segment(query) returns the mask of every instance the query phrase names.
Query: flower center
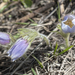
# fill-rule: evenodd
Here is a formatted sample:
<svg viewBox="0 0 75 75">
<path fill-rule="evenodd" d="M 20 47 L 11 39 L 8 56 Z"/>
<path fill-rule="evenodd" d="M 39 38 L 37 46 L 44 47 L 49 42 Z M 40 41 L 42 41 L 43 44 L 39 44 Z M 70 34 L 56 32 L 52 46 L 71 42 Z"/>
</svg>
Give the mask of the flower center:
<svg viewBox="0 0 75 75">
<path fill-rule="evenodd" d="M 73 21 L 68 19 L 66 22 L 63 23 L 71 27 L 71 28 L 75 25 L 71 22 Z"/>
</svg>

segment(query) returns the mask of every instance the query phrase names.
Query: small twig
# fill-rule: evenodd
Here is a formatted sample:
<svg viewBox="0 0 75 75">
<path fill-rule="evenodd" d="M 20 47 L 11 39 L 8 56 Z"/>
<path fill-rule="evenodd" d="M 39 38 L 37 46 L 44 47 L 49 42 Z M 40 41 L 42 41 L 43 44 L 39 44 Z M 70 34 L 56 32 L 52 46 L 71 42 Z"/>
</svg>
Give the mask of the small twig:
<svg viewBox="0 0 75 75">
<path fill-rule="evenodd" d="M 20 1 L 21 0 L 17 1 L 12 1 L 10 5 L 7 7 L 10 7 L 14 5 L 17 5 Z"/>
<path fill-rule="evenodd" d="M 46 21 L 50 16 L 54 14 L 54 12 L 56 12 L 56 11 L 58 7 L 57 6 L 54 10 L 54 11 L 52 11 L 44 20 L 39 23 L 40 24 L 44 23 L 44 21 Z"/>
<path fill-rule="evenodd" d="M 58 0 L 58 1 L 60 5 L 60 14 L 62 15 L 64 12 L 64 3 L 63 5 L 64 0 Z"/>
<path fill-rule="evenodd" d="M 70 49 L 68 53 L 66 56 L 63 61 L 62 65 L 61 65 L 59 73 L 60 73 L 62 69 L 64 66 L 66 60 L 70 53 Z"/>
<path fill-rule="evenodd" d="M 0 29 L 3 28 L 11 29 L 11 26 L 0 26 Z"/>
<path fill-rule="evenodd" d="M 66 74 L 68 73 L 74 68 L 75 70 L 75 63 L 74 63 L 71 68 L 70 67 L 67 71 L 66 70 L 64 75 L 68 75 Z"/>
<path fill-rule="evenodd" d="M 55 2 L 52 2 L 48 4 L 47 5 L 40 8 L 29 14 L 19 19 L 17 19 L 15 23 L 20 21 L 24 22 L 29 20 L 29 19 L 34 17 L 35 16 L 39 13 L 43 12 L 53 6 L 54 6 Z M 13 29 L 9 32 L 11 33 L 16 26 L 14 25 L 12 28 Z"/>
<path fill-rule="evenodd" d="M 4 13 L 2 14 L 5 15 L 17 8 L 18 7 L 14 7 Z"/>
<path fill-rule="evenodd" d="M 2 16 L 7 14 L 17 8 L 18 7 L 15 7 L 11 9 L 2 14 L 0 14 L 0 17 L 2 17 Z"/>
<path fill-rule="evenodd" d="M 7 14 L 13 10 L 17 8 L 18 7 L 15 7 L 9 10 L 4 13 L 0 14 L 0 16 L 6 15 Z M 21 1 L 16 1 L 14 2 L 7 7 L 9 7 L 19 3 Z"/>
<path fill-rule="evenodd" d="M 35 68 L 37 75 L 39 75 L 39 72 L 36 66 Z"/>
<path fill-rule="evenodd" d="M 54 14 L 55 11 L 56 13 L 56 11 L 58 7 L 57 6 L 54 10 L 54 11 L 52 11 L 43 21 L 42 18 L 44 17 L 41 18 L 38 25 L 37 24 L 37 28 L 39 26 L 41 26 L 46 29 L 48 33 L 49 32 L 51 31 L 47 30 L 48 29 L 44 26 L 40 24 L 43 24 L 45 20 L 46 21 L 52 14 Z M 39 29 L 38 30 L 39 32 Z"/>
<path fill-rule="evenodd" d="M 37 25 L 37 27 L 42 26 L 47 26 L 52 24 L 52 21 L 48 22 L 50 23 L 40 24 L 42 25 Z"/>
<path fill-rule="evenodd" d="M 71 9 L 70 7 L 72 6 L 72 2 L 70 2 L 67 7 L 65 11 L 63 12 L 66 13 Z"/>
<path fill-rule="evenodd" d="M 54 31 L 57 31 L 58 30 L 57 26 L 53 31 L 53 32 L 52 32 L 48 35 L 48 39 L 54 32 Z"/>
<path fill-rule="evenodd" d="M 44 11 L 48 9 L 51 7 L 54 6 L 55 2 L 52 2 L 43 7 L 42 7 L 27 15 L 27 16 L 25 16 L 15 21 L 18 22 L 21 21 L 24 22 L 30 19 L 30 18 L 32 18 L 37 15 L 37 13 L 39 13 Z M 36 13 L 36 12 L 38 12 Z"/>
</svg>

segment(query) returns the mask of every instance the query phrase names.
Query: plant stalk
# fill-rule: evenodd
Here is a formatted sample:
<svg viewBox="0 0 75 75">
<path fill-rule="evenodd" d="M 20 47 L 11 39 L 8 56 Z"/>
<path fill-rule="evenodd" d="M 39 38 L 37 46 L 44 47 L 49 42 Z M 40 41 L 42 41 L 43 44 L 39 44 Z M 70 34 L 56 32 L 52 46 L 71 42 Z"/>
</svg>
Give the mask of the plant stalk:
<svg viewBox="0 0 75 75">
<path fill-rule="evenodd" d="M 69 45 L 69 41 L 70 33 L 68 33 L 66 39 L 65 37 L 66 47 L 69 47 L 70 43 Z"/>
</svg>

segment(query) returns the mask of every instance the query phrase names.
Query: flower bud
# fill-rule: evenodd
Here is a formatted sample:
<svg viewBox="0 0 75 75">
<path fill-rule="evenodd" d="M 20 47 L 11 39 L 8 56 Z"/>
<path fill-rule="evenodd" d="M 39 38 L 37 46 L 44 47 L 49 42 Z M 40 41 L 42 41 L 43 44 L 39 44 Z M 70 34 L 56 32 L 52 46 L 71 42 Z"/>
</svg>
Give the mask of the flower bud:
<svg viewBox="0 0 75 75">
<path fill-rule="evenodd" d="M 10 42 L 10 38 L 8 34 L 3 32 L 0 32 L 0 44 L 5 45 L 9 43 Z"/>
<path fill-rule="evenodd" d="M 10 56 L 12 60 L 13 61 L 17 60 L 19 58 L 24 55 L 24 54 L 27 50 L 29 46 L 29 43 L 27 42 L 28 41 L 22 38 L 21 38 L 19 39 L 18 39 L 12 47 L 13 48 L 9 49 L 8 53 L 7 51 L 8 55 L 9 56 Z"/>
<path fill-rule="evenodd" d="M 75 33 L 75 16 L 73 15 L 66 15 L 64 18 L 63 22 L 62 20 L 62 26 L 61 27 L 63 32 L 66 33 Z"/>
</svg>

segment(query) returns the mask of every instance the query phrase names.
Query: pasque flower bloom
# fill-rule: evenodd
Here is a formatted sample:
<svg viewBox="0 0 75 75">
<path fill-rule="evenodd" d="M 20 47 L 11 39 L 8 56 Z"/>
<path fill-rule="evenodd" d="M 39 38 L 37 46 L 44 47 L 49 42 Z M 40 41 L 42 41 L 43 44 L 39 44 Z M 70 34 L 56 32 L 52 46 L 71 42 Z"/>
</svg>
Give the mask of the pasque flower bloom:
<svg viewBox="0 0 75 75">
<path fill-rule="evenodd" d="M 64 18 L 63 22 L 62 20 L 62 26 L 61 27 L 63 32 L 66 33 L 75 33 L 75 16 L 73 15 L 66 15 Z"/>
<path fill-rule="evenodd" d="M 18 39 L 12 47 L 13 48 L 9 49 L 8 53 L 7 51 L 8 55 L 9 56 L 10 56 L 12 60 L 13 61 L 17 60 L 19 58 L 24 55 L 24 54 L 27 50 L 29 46 L 29 43 L 27 42 L 28 41 L 22 38 L 21 38 L 19 39 Z"/>
<path fill-rule="evenodd" d="M 3 32 L 0 32 L 0 44 L 5 45 L 9 43 L 10 42 L 10 38 L 8 34 Z"/>
</svg>

